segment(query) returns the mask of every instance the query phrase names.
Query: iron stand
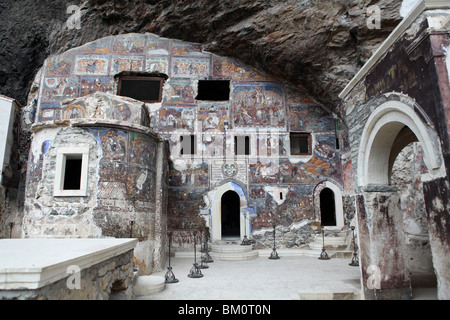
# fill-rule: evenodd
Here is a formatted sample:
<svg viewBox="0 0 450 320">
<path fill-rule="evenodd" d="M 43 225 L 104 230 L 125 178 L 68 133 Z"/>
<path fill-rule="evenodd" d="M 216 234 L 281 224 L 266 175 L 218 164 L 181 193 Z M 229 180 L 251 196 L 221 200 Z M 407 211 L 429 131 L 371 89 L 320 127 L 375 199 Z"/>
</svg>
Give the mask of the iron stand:
<svg viewBox="0 0 450 320">
<path fill-rule="evenodd" d="M 247 237 L 246 232 L 247 231 L 246 226 L 247 216 L 248 215 L 244 214 L 244 226 L 245 234 L 243 239 L 241 245 L 251 245 L 251 243 Z"/>
<path fill-rule="evenodd" d="M 276 250 L 276 245 L 275 240 L 276 242 L 275 235 L 275 224 L 273 227 L 274 231 L 273 229 L 274 242 L 273 245 L 273 249 L 268 259 L 277 260 L 275 259 L 280 259 Z"/>
<path fill-rule="evenodd" d="M 165 275 L 165 283 L 176 283 L 180 281 L 177 279 L 172 271 L 171 262 L 171 244 L 172 232 L 168 232 L 169 242 L 169 264 L 167 273 Z"/>
<path fill-rule="evenodd" d="M 206 228 L 205 231 L 205 235 L 204 239 L 205 239 L 200 250 L 203 254 L 202 253 L 201 259 L 202 263 L 210 263 L 214 262 L 212 258 L 209 254 L 209 253 L 211 250 L 211 248 L 209 248 L 208 243 L 209 238 L 208 235 L 208 228 Z"/>
<path fill-rule="evenodd" d="M 354 248 L 353 256 L 351 261 L 352 262 L 348 264 L 351 266 L 359 266 L 359 261 L 357 252 L 357 248 L 355 240 L 355 232 L 354 234 L 355 227 L 353 226 L 351 226 L 351 229 L 353 233 L 353 250 Z"/>
<path fill-rule="evenodd" d="M 193 278 L 199 278 L 203 277 L 203 275 L 196 261 L 196 237 L 197 233 L 198 232 L 194 231 L 194 263 L 192 268 L 191 269 L 189 275 L 188 273 L 188 277 Z"/>
<path fill-rule="evenodd" d="M 323 245 L 322 250 L 322 251 L 319 258 L 317 259 L 324 260 L 330 260 L 330 258 L 327 253 L 325 248 L 324 241 L 324 227 L 322 226 Z"/>
</svg>

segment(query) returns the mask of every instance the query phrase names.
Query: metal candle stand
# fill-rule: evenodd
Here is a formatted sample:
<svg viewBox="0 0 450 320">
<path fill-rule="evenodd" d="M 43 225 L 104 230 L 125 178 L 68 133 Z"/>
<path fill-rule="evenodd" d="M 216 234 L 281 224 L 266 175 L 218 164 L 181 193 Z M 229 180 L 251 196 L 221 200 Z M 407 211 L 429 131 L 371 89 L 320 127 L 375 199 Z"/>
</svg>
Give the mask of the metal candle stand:
<svg viewBox="0 0 450 320">
<path fill-rule="evenodd" d="M 195 231 L 193 232 L 194 236 L 194 263 L 192 268 L 191 269 L 189 275 L 188 273 L 188 277 L 193 278 L 199 278 L 203 277 L 203 275 L 196 261 L 196 239 L 197 231 Z"/>
<path fill-rule="evenodd" d="M 210 263 L 214 262 L 212 258 L 209 254 L 209 253 L 211 250 L 208 245 L 208 239 L 209 239 L 208 235 L 208 231 L 206 228 L 205 233 L 204 242 L 201 247 L 200 252 L 202 252 L 203 253 L 201 257 L 201 264 L 200 268 L 202 268 L 201 266 L 205 264 L 203 263 Z"/>
<path fill-rule="evenodd" d="M 249 239 L 247 238 L 246 231 L 247 230 L 246 227 L 247 216 L 245 213 L 244 218 L 244 226 L 245 234 L 243 239 L 241 245 L 251 245 L 251 243 Z"/>
<path fill-rule="evenodd" d="M 359 266 L 359 261 L 357 252 L 357 248 L 355 240 L 355 232 L 354 234 L 355 227 L 353 226 L 351 226 L 351 229 L 353 233 L 353 246 L 354 250 L 353 255 L 351 262 L 351 263 L 348 264 L 351 266 Z"/>
<path fill-rule="evenodd" d="M 330 259 L 326 251 L 324 243 L 324 227 L 322 226 L 323 245 L 322 250 L 322 251 L 319 258 L 317 259 L 324 260 L 330 260 Z"/>
<path fill-rule="evenodd" d="M 276 246 L 275 241 L 276 241 L 275 236 L 275 224 L 273 227 L 274 231 L 273 229 L 274 242 L 273 245 L 273 249 L 268 259 L 274 259 L 272 260 L 279 259 L 280 259 L 276 250 Z"/>
<path fill-rule="evenodd" d="M 167 273 L 165 275 L 165 283 L 176 283 L 180 281 L 177 279 L 172 271 L 171 262 L 171 246 L 172 232 L 168 232 L 169 242 L 169 264 Z"/>
</svg>

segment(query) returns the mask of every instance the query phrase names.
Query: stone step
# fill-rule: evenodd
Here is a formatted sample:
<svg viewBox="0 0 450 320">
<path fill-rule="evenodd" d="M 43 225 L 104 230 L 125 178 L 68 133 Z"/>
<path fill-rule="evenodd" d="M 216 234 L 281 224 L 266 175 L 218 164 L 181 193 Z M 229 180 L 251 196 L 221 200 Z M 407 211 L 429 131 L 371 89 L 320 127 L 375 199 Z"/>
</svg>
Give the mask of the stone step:
<svg viewBox="0 0 450 320">
<path fill-rule="evenodd" d="M 160 292 L 165 289 L 165 277 L 155 276 L 150 275 L 148 276 L 138 276 L 134 284 L 133 288 L 133 292 L 135 296 L 145 296 L 153 294 Z"/>
<path fill-rule="evenodd" d="M 349 292 L 303 292 L 299 293 L 299 299 L 302 300 L 362 300 L 362 295 L 360 291 L 353 291 Z"/>
<path fill-rule="evenodd" d="M 252 245 L 247 246 L 243 246 L 238 244 L 218 244 L 216 243 L 211 245 L 211 250 L 210 254 L 213 259 L 224 260 L 244 260 L 253 259 L 258 257 L 258 252 L 253 250 Z"/>
</svg>

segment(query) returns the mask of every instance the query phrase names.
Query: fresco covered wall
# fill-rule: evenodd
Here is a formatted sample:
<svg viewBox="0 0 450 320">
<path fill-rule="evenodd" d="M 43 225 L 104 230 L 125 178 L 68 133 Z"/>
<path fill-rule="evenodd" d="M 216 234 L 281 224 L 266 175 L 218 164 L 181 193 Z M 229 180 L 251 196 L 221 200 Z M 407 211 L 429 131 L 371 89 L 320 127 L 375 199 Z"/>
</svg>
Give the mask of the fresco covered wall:
<svg viewBox="0 0 450 320">
<path fill-rule="evenodd" d="M 145 104 L 149 117 L 149 123 L 154 131 L 169 142 L 172 162 L 169 171 L 168 218 L 168 229 L 185 229 L 202 228 L 208 220 L 199 211 L 210 209 L 205 202 L 206 194 L 228 181 L 235 181 L 241 185 L 247 194 L 248 206 L 255 208 L 250 230 L 256 230 L 277 224 L 286 226 L 304 220 L 316 220 L 320 218 L 313 206 L 313 191 L 316 185 L 323 181 L 331 181 L 343 189 L 342 166 L 336 140 L 336 119 L 332 114 L 300 92 L 293 90 L 277 80 L 245 66 L 233 60 L 203 51 L 201 45 L 163 38 L 150 34 L 126 34 L 104 38 L 47 59 L 39 79 L 40 85 L 36 108 L 36 121 L 65 120 L 87 112 L 82 104 L 71 105 L 63 101 L 94 94 L 117 94 L 118 85 L 115 76 L 124 71 L 152 74 L 162 74 L 167 77 L 162 88 L 162 100 L 158 102 Z M 228 99 L 217 101 L 197 99 L 199 80 L 229 80 L 230 95 Z M 290 131 L 311 134 L 311 149 L 308 155 L 290 155 Z M 249 155 L 234 155 L 235 136 L 249 136 Z M 181 155 L 181 136 L 195 135 L 195 154 Z M 131 121 L 135 115 L 123 108 L 112 113 L 107 117 L 121 121 Z M 224 160 L 238 169 L 236 174 L 223 175 Z M 280 201 L 279 194 L 274 196 L 271 187 L 281 188 L 284 198 Z M 118 139 L 122 136 L 120 131 L 111 131 L 111 135 Z M 122 140 L 130 144 L 133 138 L 123 136 Z M 93 134 L 98 138 L 103 135 L 100 131 Z M 100 181 L 100 186 L 106 185 L 106 181 Z"/>
</svg>

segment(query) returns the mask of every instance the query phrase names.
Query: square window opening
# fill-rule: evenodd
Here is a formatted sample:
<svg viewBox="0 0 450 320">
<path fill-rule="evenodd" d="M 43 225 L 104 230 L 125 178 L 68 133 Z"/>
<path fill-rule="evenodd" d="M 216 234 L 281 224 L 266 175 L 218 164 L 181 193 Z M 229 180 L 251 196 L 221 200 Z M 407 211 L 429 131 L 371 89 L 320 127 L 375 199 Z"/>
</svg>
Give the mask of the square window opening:
<svg viewBox="0 0 450 320">
<path fill-rule="evenodd" d="M 160 102 L 162 99 L 162 94 L 163 78 L 133 77 L 121 77 L 119 81 L 119 89 L 118 95 L 128 97 L 145 102 Z"/>
<path fill-rule="evenodd" d="M 230 98 L 230 80 L 199 80 L 198 85 L 198 94 L 195 100 L 214 101 L 228 101 Z"/>
<path fill-rule="evenodd" d="M 311 155 L 311 135 L 307 133 L 291 133 L 290 136 L 290 145 L 291 155 Z"/>
</svg>

